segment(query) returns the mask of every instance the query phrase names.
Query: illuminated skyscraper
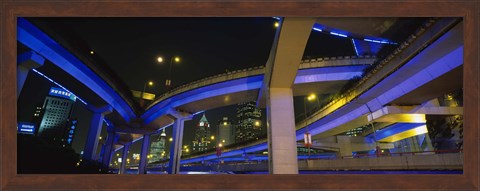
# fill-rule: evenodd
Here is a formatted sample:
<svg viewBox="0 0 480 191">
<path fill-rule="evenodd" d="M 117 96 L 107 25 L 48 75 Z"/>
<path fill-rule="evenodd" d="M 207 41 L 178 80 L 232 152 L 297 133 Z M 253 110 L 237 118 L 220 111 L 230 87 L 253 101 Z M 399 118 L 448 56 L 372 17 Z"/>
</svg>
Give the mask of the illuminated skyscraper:
<svg viewBox="0 0 480 191">
<path fill-rule="evenodd" d="M 205 115 L 204 113 L 198 124 L 195 133 L 195 137 L 193 141 L 193 147 L 192 145 L 193 152 L 204 151 L 209 149 L 209 146 L 211 142 L 210 131 L 210 125 Z"/>
<path fill-rule="evenodd" d="M 157 140 L 152 142 L 150 151 L 151 157 L 149 160 L 149 162 L 154 162 L 159 161 L 164 158 L 165 155 L 166 157 L 165 150 L 165 142 L 166 136 L 165 127 Z"/>
<path fill-rule="evenodd" d="M 251 102 L 247 102 L 239 104 L 237 108 L 237 123 L 235 129 L 235 142 L 241 142 L 251 140 L 257 140 L 262 132 L 261 110 L 257 107 L 255 101 Z"/>
<path fill-rule="evenodd" d="M 73 110 L 73 105 L 76 99 L 74 95 L 61 89 L 52 87 L 49 93 L 45 100 L 42 108 L 43 112 L 43 116 L 39 126 L 37 136 L 44 138 L 45 140 L 52 141 L 61 145 L 64 147 L 68 144 L 71 144 L 77 121 L 70 120 L 70 117 Z M 69 128 L 74 125 L 73 129 Z"/>
<path fill-rule="evenodd" d="M 219 121 L 218 126 L 217 145 L 220 143 L 222 143 L 222 145 L 228 145 L 234 143 L 234 131 L 232 123 L 228 119 L 228 117 L 223 117 L 223 120 Z"/>
</svg>

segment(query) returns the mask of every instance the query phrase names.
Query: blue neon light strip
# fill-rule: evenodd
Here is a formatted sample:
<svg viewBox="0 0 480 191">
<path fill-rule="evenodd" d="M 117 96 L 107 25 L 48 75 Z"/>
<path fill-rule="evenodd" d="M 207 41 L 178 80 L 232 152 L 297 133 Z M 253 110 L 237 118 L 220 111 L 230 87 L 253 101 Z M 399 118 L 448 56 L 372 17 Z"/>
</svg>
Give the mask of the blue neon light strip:
<svg viewBox="0 0 480 191">
<path fill-rule="evenodd" d="M 105 119 L 103 119 L 103 122 L 108 126 L 110 126 L 110 123 Z"/>
<path fill-rule="evenodd" d="M 362 39 L 365 41 L 377 43 L 386 44 L 395 44 L 397 43 L 393 43 L 386 41 L 377 40 L 371 39 Z"/>
<path fill-rule="evenodd" d="M 324 33 L 334 35 L 346 38 L 353 38 L 358 39 L 356 38 L 351 36 L 348 31 L 342 31 L 338 29 L 334 29 L 334 31 L 330 31 L 327 27 L 321 24 L 317 23 L 315 23 L 312 29 L 315 31 L 322 32 L 326 32 Z M 359 40 L 362 40 L 375 43 L 386 44 L 391 44 L 396 45 L 397 43 L 390 41 L 391 40 L 375 37 L 370 37 L 361 39 Z"/>
<path fill-rule="evenodd" d="M 35 69 L 32 69 L 33 71 L 42 76 L 48 80 L 61 88 L 71 94 L 75 96 L 77 100 L 78 99 L 81 102 L 86 105 L 88 105 L 85 101 L 67 89 L 58 83 L 47 76 L 40 72 Z"/>
<path fill-rule="evenodd" d="M 194 112 L 193 116 L 203 113 L 205 111 L 200 111 L 195 113 Z"/>
<path fill-rule="evenodd" d="M 359 55 L 354 39 L 351 39 L 353 45 L 356 53 L 356 56 L 360 56 Z"/>
<path fill-rule="evenodd" d="M 330 32 L 330 34 L 338 36 L 347 38 L 348 36 L 347 35 L 334 32 Z"/>
</svg>

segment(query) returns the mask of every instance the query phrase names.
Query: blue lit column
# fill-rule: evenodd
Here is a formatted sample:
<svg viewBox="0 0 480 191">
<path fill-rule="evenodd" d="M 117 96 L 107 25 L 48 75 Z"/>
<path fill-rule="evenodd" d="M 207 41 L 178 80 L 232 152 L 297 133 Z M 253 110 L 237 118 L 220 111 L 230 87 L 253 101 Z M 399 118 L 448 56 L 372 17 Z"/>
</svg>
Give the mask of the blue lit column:
<svg viewBox="0 0 480 191">
<path fill-rule="evenodd" d="M 130 145 L 131 144 L 126 144 L 125 146 L 124 144 L 124 149 L 122 154 L 122 158 L 121 165 L 119 170 L 119 174 L 125 174 L 125 167 L 127 162 L 127 158 Z"/>
<path fill-rule="evenodd" d="M 37 54 L 33 51 L 29 51 L 22 54 L 18 56 L 17 61 L 17 99 L 23 87 L 25 81 L 28 75 L 29 70 L 37 68 L 41 66 L 43 66 L 45 59 L 41 56 Z"/>
<path fill-rule="evenodd" d="M 100 152 L 98 156 L 99 157 L 94 158 L 99 162 L 102 162 L 104 154 L 106 149 L 105 146 L 106 148 L 106 143 L 105 143 L 103 144 L 102 144 Z"/>
<path fill-rule="evenodd" d="M 111 106 L 105 106 L 100 108 L 96 108 L 92 106 L 88 105 L 87 108 L 94 113 L 91 122 L 86 141 L 84 150 L 83 159 L 88 160 L 95 160 L 96 153 L 99 139 L 99 137 L 102 127 L 104 116 L 109 113 L 113 110 Z"/>
<path fill-rule="evenodd" d="M 145 134 L 143 138 L 143 141 L 140 155 L 139 170 L 139 174 L 144 174 L 146 173 L 147 157 L 150 144 L 150 134 Z"/>
<path fill-rule="evenodd" d="M 111 157 L 113 153 L 113 145 L 115 141 L 115 134 L 113 131 L 109 131 L 108 134 L 106 142 L 105 142 L 103 155 L 101 159 L 102 166 L 108 168 L 111 160 Z"/>
<path fill-rule="evenodd" d="M 194 117 L 190 114 L 185 113 L 171 110 L 168 114 L 175 118 L 174 120 L 173 129 L 173 136 L 172 134 L 173 142 L 170 148 L 170 156 L 169 165 L 167 170 L 169 174 L 178 174 L 180 170 L 180 161 L 182 153 L 183 132 L 184 128 L 184 122 L 193 118 Z"/>
</svg>

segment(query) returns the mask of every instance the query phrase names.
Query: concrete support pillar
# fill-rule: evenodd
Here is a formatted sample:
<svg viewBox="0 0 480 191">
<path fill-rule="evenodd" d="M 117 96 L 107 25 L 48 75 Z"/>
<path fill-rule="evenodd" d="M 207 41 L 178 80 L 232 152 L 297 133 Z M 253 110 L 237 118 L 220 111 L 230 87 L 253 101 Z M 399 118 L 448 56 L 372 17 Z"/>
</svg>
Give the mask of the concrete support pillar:
<svg viewBox="0 0 480 191">
<path fill-rule="evenodd" d="M 115 133 L 113 132 L 108 132 L 107 140 L 106 141 L 104 147 L 104 151 L 101 160 L 102 166 L 108 168 L 109 166 L 110 160 L 111 162 L 111 157 L 113 153 L 113 145 L 115 141 Z"/>
<path fill-rule="evenodd" d="M 18 56 L 17 61 L 17 99 L 23 87 L 25 81 L 28 75 L 28 72 L 32 69 L 38 68 L 39 67 L 44 65 L 45 59 L 41 56 L 37 54 L 33 51 L 28 51 Z"/>
<path fill-rule="evenodd" d="M 297 151 L 295 127 L 295 123 L 293 99 L 293 93 L 291 88 L 270 88 L 267 98 L 267 114 L 268 142 L 269 164 L 269 174 L 298 174 L 298 168 Z"/>
<path fill-rule="evenodd" d="M 95 157 L 95 161 L 96 160 L 101 163 L 102 161 L 103 156 L 105 152 L 105 148 L 106 144 L 104 143 L 105 144 L 101 144 L 101 149 L 99 155 L 98 153 L 98 157 Z"/>
<path fill-rule="evenodd" d="M 139 168 L 139 174 L 146 174 L 147 157 L 150 145 L 150 136 L 149 134 L 145 134 L 143 138 L 143 142 L 140 154 L 140 158 L 139 165 L 138 170 Z"/>
<path fill-rule="evenodd" d="M 178 174 L 180 170 L 180 161 L 182 153 L 183 132 L 184 128 L 184 122 L 193 118 L 193 116 L 189 114 L 176 111 L 173 111 L 173 110 L 168 113 L 175 118 L 174 121 L 175 119 L 173 126 L 173 141 L 170 148 L 170 156 L 169 165 L 167 170 L 169 174 Z"/>
<path fill-rule="evenodd" d="M 262 107 L 267 106 L 267 128 L 268 137 L 269 171 L 270 174 L 298 174 L 298 168 L 296 140 L 294 111 L 292 87 L 294 83 L 304 50 L 316 19 L 315 18 L 288 18 L 280 19 L 280 25 L 275 35 L 271 51 L 265 67 L 265 73 L 262 85 L 257 101 L 257 106 Z"/>
<path fill-rule="evenodd" d="M 99 139 L 99 137 L 102 127 L 104 116 L 105 115 L 113 111 L 112 107 L 111 106 L 107 106 L 100 108 L 95 108 L 91 105 L 87 106 L 88 109 L 93 112 L 93 116 L 91 122 L 86 141 L 84 150 L 83 159 L 88 160 L 95 160 L 96 153 Z"/>
<path fill-rule="evenodd" d="M 128 153 L 130 145 L 131 144 L 126 144 L 128 145 L 124 145 L 124 149 L 122 155 L 122 160 L 121 165 L 119 170 L 119 174 L 125 174 L 125 168 L 127 161 Z"/>
<path fill-rule="evenodd" d="M 340 156 L 343 157 L 348 156 L 352 156 L 352 152 L 351 137 L 345 136 L 336 136 L 337 138 L 337 142 L 339 146 L 340 152 Z"/>
</svg>

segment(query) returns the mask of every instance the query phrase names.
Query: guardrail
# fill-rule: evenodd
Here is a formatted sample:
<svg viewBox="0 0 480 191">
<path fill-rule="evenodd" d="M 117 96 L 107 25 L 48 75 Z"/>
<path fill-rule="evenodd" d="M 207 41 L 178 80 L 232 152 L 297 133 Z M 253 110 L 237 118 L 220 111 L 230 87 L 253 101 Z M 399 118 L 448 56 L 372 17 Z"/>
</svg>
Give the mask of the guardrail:
<svg viewBox="0 0 480 191">
<path fill-rule="evenodd" d="M 219 74 L 211 76 L 204 78 L 178 86 L 167 92 L 158 96 L 154 101 L 147 109 L 148 110 L 152 106 L 170 97 L 184 92 L 193 89 L 211 84 L 217 83 L 225 81 L 231 80 L 257 75 L 262 75 L 266 72 L 264 66 L 259 66 L 257 67 L 251 67 L 246 69 L 242 69 Z M 302 60 L 299 69 L 303 69 L 319 67 L 326 67 L 343 66 L 352 65 L 351 63 L 347 64 L 343 61 L 350 60 L 353 62 L 358 62 L 354 65 L 371 65 L 376 57 L 374 56 L 343 56 L 339 57 L 325 57 L 307 60 Z M 308 65 L 313 63 L 317 64 L 314 66 Z"/>
<path fill-rule="evenodd" d="M 463 151 L 463 149 L 457 149 L 453 150 L 443 150 L 427 151 L 409 152 L 402 152 L 388 153 L 384 153 L 366 154 L 358 154 L 349 156 L 345 156 L 341 157 L 342 159 L 347 158 L 373 158 L 377 157 L 394 156 L 416 155 L 421 154 L 434 154 L 453 153 L 458 153 Z"/>
</svg>

